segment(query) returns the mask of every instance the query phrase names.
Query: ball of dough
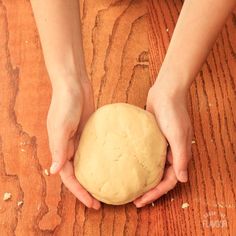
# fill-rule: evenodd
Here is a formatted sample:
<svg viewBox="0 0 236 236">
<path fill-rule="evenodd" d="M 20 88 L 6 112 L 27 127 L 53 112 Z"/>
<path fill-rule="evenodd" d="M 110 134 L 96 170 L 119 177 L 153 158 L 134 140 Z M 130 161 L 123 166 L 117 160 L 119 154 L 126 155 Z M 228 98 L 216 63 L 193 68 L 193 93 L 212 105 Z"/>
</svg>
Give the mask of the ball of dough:
<svg viewBox="0 0 236 236">
<path fill-rule="evenodd" d="M 166 155 L 167 143 L 157 124 L 153 115 L 145 110 L 129 104 L 118 103 L 104 106 L 97 110 L 90 118 L 86 124 L 81 136 L 79 145 L 74 160 L 75 174 L 81 185 L 97 199 L 108 204 L 119 205 L 127 203 L 132 201 L 158 184 L 162 178 Z"/>
</svg>

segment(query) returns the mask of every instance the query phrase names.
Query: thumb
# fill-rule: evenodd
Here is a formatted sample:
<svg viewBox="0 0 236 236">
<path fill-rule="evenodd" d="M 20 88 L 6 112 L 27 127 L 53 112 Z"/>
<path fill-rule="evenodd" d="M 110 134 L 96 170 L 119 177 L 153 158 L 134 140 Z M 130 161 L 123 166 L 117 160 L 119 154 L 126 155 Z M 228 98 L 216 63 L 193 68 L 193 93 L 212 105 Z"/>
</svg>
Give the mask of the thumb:
<svg viewBox="0 0 236 236">
<path fill-rule="evenodd" d="M 68 151 L 68 139 L 63 132 L 62 133 L 54 134 L 52 140 L 52 145 L 51 149 L 52 157 L 52 163 L 50 168 L 50 172 L 51 174 L 55 174 L 59 172 L 63 166 L 67 159 Z"/>
<path fill-rule="evenodd" d="M 191 154 L 191 143 L 187 142 L 176 143 L 176 140 L 175 143 L 172 144 L 170 143 L 172 155 L 173 157 L 173 167 L 178 181 L 183 182 L 187 182 L 188 180 L 188 173 L 187 169 L 189 160 L 190 160 Z"/>
</svg>

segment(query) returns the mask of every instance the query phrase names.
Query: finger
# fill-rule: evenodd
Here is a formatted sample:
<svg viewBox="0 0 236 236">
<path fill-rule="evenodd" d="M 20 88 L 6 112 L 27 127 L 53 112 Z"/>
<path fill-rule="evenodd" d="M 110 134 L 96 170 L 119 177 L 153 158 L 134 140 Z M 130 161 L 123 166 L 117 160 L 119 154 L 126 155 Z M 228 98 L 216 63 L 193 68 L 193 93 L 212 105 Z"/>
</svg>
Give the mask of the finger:
<svg viewBox="0 0 236 236">
<path fill-rule="evenodd" d="M 83 204 L 89 208 L 99 209 L 100 207 L 100 202 L 93 198 L 91 196 L 80 184 L 75 177 L 73 171 L 73 166 L 72 162 L 68 161 L 67 161 L 61 170 L 60 173 L 61 178 L 64 184 Z"/>
<path fill-rule="evenodd" d="M 169 191 L 174 188 L 177 182 L 177 177 L 176 179 L 175 173 L 172 166 L 171 166 L 167 168 L 165 176 L 163 180 L 154 188 L 149 191 L 139 198 L 134 201 L 134 203 L 138 208 L 141 207 L 145 206 L 145 205 L 150 203 L 156 200 Z"/>
<path fill-rule="evenodd" d="M 188 173 L 187 171 L 188 163 L 191 157 L 191 139 L 189 136 L 191 135 L 187 135 L 187 137 L 183 137 L 179 139 L 174 140 L 169 142 L 170 144 L 171 149 L 173 157 L 173 167 L 176 174 L 177 178 L 180 182 L 187 182 L 188 180 Z"/>
<path fill-rule="evenodd" d="M 68 147 L 68 138 L 64 131 L 59 130 L 61 131 L 53 134 L 49 133 L 50 147 L 52 155 L 52 163 L 50 168 L 50 172 L 51 174 L 55 174 L 59 172 L 67 159 Z"/>
</svg>

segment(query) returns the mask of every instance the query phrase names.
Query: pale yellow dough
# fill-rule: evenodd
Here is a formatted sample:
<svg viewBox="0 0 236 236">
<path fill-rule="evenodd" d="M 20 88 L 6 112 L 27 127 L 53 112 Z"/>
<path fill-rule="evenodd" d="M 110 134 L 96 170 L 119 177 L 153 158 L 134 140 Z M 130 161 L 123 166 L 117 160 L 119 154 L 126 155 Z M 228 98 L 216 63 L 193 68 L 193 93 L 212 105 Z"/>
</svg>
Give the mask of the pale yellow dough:
<svg viewBox="0 0 236 236">
<path fill-rule="evenodd" d="M 154 116 L 150 113 L 142 109 L 132 105 L 122 103 L 118 103 L 104 106 L 97 110 L 89 119 L 83 131 L 75 158 L 74 162 L 75 174 L 79 182 L 97 199 L 108 204 L 119 205 L 127 203 L 132 201 L 158 184 L 162 178 L 166 155 L 167 143 L 163 135 L 158 127 Z"/>
</svg>

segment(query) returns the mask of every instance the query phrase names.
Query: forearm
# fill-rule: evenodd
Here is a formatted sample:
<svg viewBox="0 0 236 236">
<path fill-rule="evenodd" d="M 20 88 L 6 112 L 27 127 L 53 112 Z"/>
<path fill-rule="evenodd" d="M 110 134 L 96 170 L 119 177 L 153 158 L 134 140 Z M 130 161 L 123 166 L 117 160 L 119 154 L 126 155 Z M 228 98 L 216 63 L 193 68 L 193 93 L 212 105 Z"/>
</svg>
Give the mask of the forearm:
<svg viewBox="0 0 236 236">
<path fill-rule="evenodd" d="M 233 9 L 236 2 L 235 0 L 185 0 L 175 29 L 165 58 L 158 77 L 157 83 L 163 84 L 177 90 L 187 91 L 192 81 L 200 69 L 210 50 L 216 38 L 223 26 L 228 16 Z"/>
<path fill-rule="evenodd" d="M 77 79 L 86 77 L 86 72 L 83 54 L 80 19 L 78 1 L 76 0 L 55 0 L 51 1 L 35 0 L 31 0 L 32 7 L 39 33 L 44 56 L 46 66 L 53 86 L 61 80 L 70 80 L 70 78 L 77 78 Z"/>
</svg>

